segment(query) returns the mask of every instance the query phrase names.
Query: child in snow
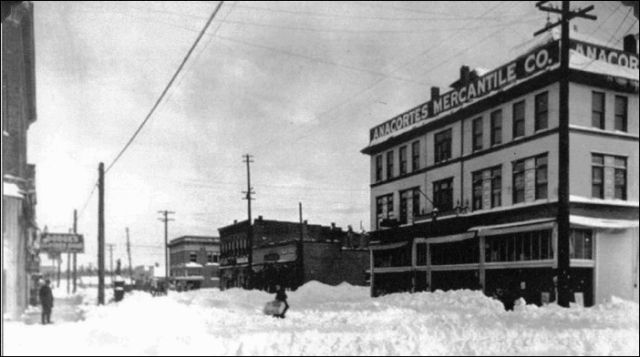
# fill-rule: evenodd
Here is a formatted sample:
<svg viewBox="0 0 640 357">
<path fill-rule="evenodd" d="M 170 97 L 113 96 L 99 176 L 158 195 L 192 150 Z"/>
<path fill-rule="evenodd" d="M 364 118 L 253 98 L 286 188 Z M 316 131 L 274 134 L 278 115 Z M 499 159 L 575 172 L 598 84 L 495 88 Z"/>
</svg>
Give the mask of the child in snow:
<svg viewBox="0 0 640 357">
<path fill-rule="evenodd" d="M 285 288 L 280 285 L 276 285 L 276 295 L 275 300 L 284 303 L 285 307 L 281 314 L 275 315 L 280 318 L 284 318 L 286 313 L 289 308 L 289 306 L 287 302 L 287 296 L 284 289 Z"/>
</svg>

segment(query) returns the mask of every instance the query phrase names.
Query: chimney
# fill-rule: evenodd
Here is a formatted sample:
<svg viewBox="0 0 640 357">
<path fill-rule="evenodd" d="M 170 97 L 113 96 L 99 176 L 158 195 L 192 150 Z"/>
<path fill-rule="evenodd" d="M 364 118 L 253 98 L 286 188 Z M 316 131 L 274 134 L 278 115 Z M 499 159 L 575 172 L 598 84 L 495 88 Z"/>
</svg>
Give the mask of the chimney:
<svg viewBox="0 0 640 357">
<path fill-rule="evenodd" d="M 464 65 L 460 67 L 460 81 L 462 85 L 463 86 L 469 85 L 468 84 L 470 80 L 470 69 L 468 66 Z"/>
<path fill-rule="evenodd" d="M 334 230 L 335 230 L 336 227 L 335 222 L 331 222 L 331 229 Z"/>
<path fill-rule="evenodd" d="M 233 222 L 234 225 L 238 223 L 237 219 L 236 218 Z"/>
<path fill-rule="evenodd" d="M 261 215 L 258 216 L 258 221 L 262 221 L 263 220 L 263 216 Z"/>
<path fill-rule="evenodd" d="M 629 52 L 634 54 L 638 54 L 637 41 L 634 34 L 629 34 L 623 37 L 623 49 L 625 52 Z"/>
<path fill-rule="evenodd" d="M 439 87 L 432 86 L 431 89 L 431 100 L 437 99 L 440 95 L 440 91 Z"/>
</svg>

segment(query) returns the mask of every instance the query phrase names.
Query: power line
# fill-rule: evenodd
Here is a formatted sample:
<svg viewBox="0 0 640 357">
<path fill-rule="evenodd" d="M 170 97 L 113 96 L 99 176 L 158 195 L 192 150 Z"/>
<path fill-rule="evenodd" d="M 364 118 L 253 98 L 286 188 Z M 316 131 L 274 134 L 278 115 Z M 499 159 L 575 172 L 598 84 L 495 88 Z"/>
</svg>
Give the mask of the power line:
<svg viewBox="0 0 640 357">
<path fill-rule="evenodd" d="M 180 72 L 191 55 L 193 51 L 201 39 L 221 7 L 225 1 L 220 1 L 208 20 L 184 58 L 169 82 L 143 121 L 126 144 L 107 168 L 105 172 L 107 174 L 124 153 L 135 139 L 144 126 L 151 117 L 156 108 L 157 108 Z"/>
</svg>

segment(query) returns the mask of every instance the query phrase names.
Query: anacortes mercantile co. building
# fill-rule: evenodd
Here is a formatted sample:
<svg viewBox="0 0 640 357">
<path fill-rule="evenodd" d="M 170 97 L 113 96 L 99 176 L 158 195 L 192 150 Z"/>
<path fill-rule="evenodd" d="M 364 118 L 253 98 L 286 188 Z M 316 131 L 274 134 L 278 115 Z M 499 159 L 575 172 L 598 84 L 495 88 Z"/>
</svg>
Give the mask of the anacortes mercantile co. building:
<svg viewBox="0 0 640 357">
<path fill-rule="evenodd" d="M 361 151 L 371 157 L 371 291 L 374 296 L 391 292 L 465 288 L 483 289 L 490 296 L 498 289 L 524 289 L 528 302 L 540 304 L 555 298 L 554 282 L 558 263 L 557 246 L 558 170 L 569 170 L 570 188 L 570 287 L 577 301 L 589 305 L 606 301 L 612 296 L 638 301 L 638 65 L 637 40 L 632 36 L 624 38 L 624 50 L 615 49 L 575 32 L 571 34 L 569 98 L 569 167 L 559 165 L 559 37 L 557 32 L 547 32 L 521 48 L 521 56 L 485 74 L 462 66 L 459 77 L 445 94 L 433 88 L 430 100 L 370 129 L 370 143 Z"/>
</svg>

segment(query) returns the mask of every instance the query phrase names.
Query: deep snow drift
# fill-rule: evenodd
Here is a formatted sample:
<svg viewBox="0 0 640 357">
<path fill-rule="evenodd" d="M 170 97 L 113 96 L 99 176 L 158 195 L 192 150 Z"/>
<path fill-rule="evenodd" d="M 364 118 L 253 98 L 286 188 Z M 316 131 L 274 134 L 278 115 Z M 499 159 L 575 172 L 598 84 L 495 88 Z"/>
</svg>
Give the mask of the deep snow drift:
<svg viewBox="0 0 640 357">
<path fill-rule="evenodd" d="M 343 284 L 336 287 L 311 282 L 294 292 L 288 292 L 291 309 L 284 320 L 261 315 L 262 306 L 274 296 L 264 292 L 235 289 L 224 291 L 211 289 L 181 293 L 170 292 L 168 296 L 154 297 L 142 292 L 127 295 L 121 303 L 95 307 L 95 290 L 82 290 L 85 305 L 80 306 L 85 320 L 78 322 L 58 322 L 51 326 L 5 323 L 4 346 L 6 354 L 39 355 L 94 355 L 99 354 L 142 355 L 266 355 L 366 355 L 377 354 L 408 355 L 543 354 L 547 355 L 588 354 L 639 354 L 638 304 L 619 300 L 592 308 L 571 308 L 526 306 L 512 312 L 505 312 L 500 302 L 488 298 L 479 292 L 463 291 L 405 294 L 394 294 L 374 299 L 368 297 L 368 288 Z M 52 318 L 56 322 L 55 308 Z"/>
</svg>

